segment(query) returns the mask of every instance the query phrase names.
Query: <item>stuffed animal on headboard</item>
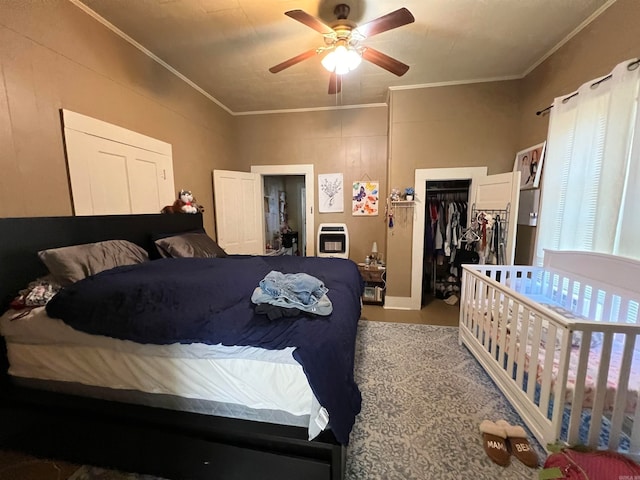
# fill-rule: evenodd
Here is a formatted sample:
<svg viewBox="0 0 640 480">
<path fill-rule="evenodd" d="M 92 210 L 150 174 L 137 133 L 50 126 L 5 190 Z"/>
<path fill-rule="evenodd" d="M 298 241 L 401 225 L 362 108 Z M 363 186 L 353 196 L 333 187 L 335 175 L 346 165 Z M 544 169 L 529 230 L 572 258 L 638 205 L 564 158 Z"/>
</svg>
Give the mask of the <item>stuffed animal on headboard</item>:
<svg viewBox="0 0 640 480">
<path fill-rule="evenodd" d="M 161 213 L 187 213 L 194 214 L 200 212 L 200 213 L 204 212 L 204 208 L 196 203 L 195 199 L 190 191 L 182 189 L 178 194 L 178 197 L 172 205 L 168 205 L 164 207 L 161 211 Z"/>
</svg>

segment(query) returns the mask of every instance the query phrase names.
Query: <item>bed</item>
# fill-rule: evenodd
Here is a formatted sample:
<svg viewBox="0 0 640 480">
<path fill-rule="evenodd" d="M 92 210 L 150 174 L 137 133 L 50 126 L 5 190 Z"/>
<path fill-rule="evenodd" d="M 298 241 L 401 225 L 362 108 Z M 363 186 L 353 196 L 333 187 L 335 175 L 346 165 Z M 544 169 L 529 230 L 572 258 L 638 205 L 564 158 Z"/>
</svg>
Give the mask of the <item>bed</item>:
<svg viewBox="0 0 640 480">
<path fill-rule="evenodd" d="M 638 392 L 640 388 L 640 345 L 635 341 L 640 330 L 640 318 L 638 314 L 640 262 L 615 256 L 584 252 L 545 250 L 543 267 L 518 266 L 463 265 L 459 339 L 472 353 L 505 395 L 542 445 L 560 442 L 571 445 L 582 444 L 596 448 L 615 450 L 634 456 L 640 452 L 640 432 Z"/>
<path fill-rule="evenodd" d="M 203 228 L 200 214 L 0 219 L 0 290 L 3 310 L 18 290 L 47 271 L 35 252 L 58 247 L 117 239 L 130 241 L 145 249 L 152 261 L 111 269 L 65 287 L 46 307 L 34 308 L 20 318 L 0 318 L 4 339 L 1 408 L 3 426 L 0 445 L 58 458 L 175 478 L 343 478 L 349 431 L 359 410 L 360 395 L 353 379 L 353 356 L 362 285 L 356 266 L 344 259 L 233 256 L 211 259 L 160 259 L 153 239 Z M 275 320 L 256 314 L 249 298 L 251 290 L 271 270 L 316 274 L 325 281 L 334 309 L 329 316 L 307 314 Z M 142 291 L 144 295 L 127 301 L 140 311 L 132 318 L 119 290 L 104 292 L 105 285 L 124 286 L 124 291 Z M 173 310 L 143 314 L 161 304 L 170 289 L 173 296 L 166 302 Z M 203 328 L 202 313 L 215 315 L 215 327 Z M 227 287 L 232 286 L 231 293 L 214 295 Z"/>
</svg>

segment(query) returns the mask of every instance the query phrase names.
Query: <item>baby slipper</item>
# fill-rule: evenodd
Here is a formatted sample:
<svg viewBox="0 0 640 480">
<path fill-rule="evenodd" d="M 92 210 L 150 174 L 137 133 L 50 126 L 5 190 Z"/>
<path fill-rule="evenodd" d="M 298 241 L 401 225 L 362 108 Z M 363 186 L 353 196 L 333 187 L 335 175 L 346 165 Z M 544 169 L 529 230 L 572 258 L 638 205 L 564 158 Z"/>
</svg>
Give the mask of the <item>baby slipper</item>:
<svg viewBox="0 0 640 480">
<path fill-rule="evenodd" d="M 483 420 L 480 425 L 479 428 L 483 438 L 483 447 L 489 458 L 497 464 L 503 466 L 507 466 L 509 463 L 510 455 L 507 449 L 505 440 L 506 438 L 506 433 L 504 427 L 500 426 L 493 422 L 488 420 Z"/>
<path fill-rule="evenodd" d="M 526 432 L 522 426 L 513 426 L 504 420 L 499 420 L 495 424 L 504 429 L 511 453 L 525 465 L 532 468 L 536 468 L 538 465 L 538 456 L 528 441 Z"/>
</svg>

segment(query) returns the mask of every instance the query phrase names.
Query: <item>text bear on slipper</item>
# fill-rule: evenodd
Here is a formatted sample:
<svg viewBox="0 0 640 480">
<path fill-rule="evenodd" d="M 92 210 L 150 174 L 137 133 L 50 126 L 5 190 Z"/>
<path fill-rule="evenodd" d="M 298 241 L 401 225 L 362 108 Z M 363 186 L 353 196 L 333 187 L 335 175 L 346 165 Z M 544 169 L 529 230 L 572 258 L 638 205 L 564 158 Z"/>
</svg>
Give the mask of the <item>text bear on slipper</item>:
<svg viewBox="0 0 640 480">
<path fill-rule="evenodd" d="M 194 214 L 200 212 L 200 213 L 204 212 L 204 208 L 196 203 L 191 191 L 185 190 L 184 189 L 179 192 L 177 200 L 171 205 L 165 206 L 161 211 L 161 213 L 189 213 Z"/>
</svg>

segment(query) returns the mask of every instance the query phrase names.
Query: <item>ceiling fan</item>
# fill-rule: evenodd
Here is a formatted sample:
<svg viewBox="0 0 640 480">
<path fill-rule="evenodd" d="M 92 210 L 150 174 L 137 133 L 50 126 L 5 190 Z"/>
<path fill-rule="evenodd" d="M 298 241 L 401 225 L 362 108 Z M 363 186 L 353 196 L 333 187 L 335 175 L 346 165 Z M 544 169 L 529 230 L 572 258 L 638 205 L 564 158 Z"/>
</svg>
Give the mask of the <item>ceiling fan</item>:
<svg viewBox="0 0 640 480">
<path fill-rule="evenodd" d="M 325 45 L 302 53 L 270 68 L 271 73 L 277 73 L 281 71 L 316 55 L 327 52 L 322 61 L 323 66 L 331 72 L 328 93 L 335 94 L 340 92 L 342 83 L 341 75 L 357 67 L 363 58 L 398 76 L 402 76 L 409 70 L 409 66 L 387 55 L 372 48 L 360 44 L 363 40 L 377 34 L 411 23 L 416 21 L 408 9 L 404 7 L 359 26 L 347 19 L 351 8 L 345 4 L 338 4 L 334 10 L 337 20 L 331 27 L 319 19 L 301 10 L 293 10 L 285 12 L 286 15 L 321 33 L 324 37 Z"/>
</svg>

